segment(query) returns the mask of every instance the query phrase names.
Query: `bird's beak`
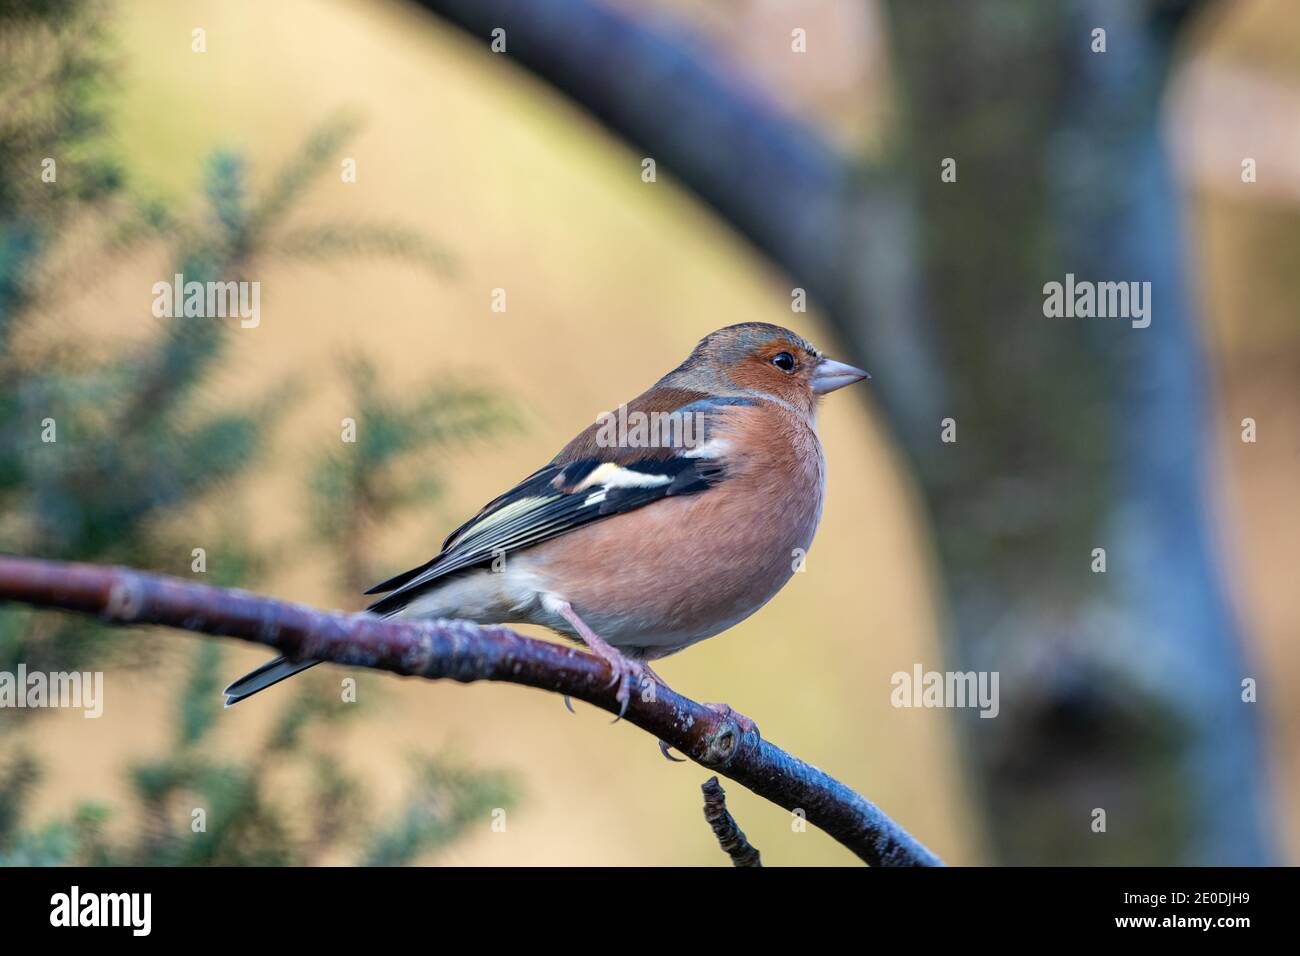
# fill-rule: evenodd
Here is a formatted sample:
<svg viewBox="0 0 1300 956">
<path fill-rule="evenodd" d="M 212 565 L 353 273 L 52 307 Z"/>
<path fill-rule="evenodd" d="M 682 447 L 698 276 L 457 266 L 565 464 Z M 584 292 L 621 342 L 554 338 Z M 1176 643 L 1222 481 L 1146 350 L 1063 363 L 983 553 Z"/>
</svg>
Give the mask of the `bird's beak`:
<svg viewBox="0 0 1300 956">
<path fill-rule="evenodd" d="M 855 367 L 824 357 L 816 366 L 811 381 L 812 391 L 818 395 L 823 395 L 861 380 L 871 378 L 868 373 Z"/>
</svg>

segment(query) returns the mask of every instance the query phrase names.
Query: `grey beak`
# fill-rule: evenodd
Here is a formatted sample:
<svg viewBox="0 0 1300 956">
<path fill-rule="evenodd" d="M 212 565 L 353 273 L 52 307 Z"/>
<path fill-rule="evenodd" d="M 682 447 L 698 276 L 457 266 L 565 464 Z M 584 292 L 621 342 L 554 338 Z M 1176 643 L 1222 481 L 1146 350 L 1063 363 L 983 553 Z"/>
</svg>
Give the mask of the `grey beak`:
<svg viewBox="0 0 1300 956">
<path fill-rule="evenodd" d="M 818 395 L 823 395 L 861 380 L 871 378 L 868 373 L 855 367 L 827 358 L 822 358 L 815 369 L 811 381 L 812 391 Z"/>
</svg>

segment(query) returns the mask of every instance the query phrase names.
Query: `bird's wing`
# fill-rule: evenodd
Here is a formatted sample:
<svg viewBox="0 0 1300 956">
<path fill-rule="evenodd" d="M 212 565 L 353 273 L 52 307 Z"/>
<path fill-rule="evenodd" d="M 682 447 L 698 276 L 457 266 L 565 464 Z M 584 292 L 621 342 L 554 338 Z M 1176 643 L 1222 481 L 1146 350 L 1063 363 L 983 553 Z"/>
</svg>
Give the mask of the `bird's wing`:
<svg viewBox="0 0 1300 956">
<path fill-rule="evenodd" d="M 674 410 L 702 416 L 696 441 L 686 447 L 636 448 L 623 445 L 603 446 L 585 431 L 550 463 L 490 503 L 447 538 L 440 553 L 429 562 L 379 584 L 366 593 L 390 592 L 368 608 L 377 613 L 390 613 L 401 608 L 430 583 L 459 570 L 490 563 L 496 557 L 526 548 L 572 531 L 591 522 L 642 507 L 662 498 L 697 493 L 726 480 L 725 461 L 709 438 L 711 417 L 741 402 L 703 399 L 681 404 Z"/>
</svg>

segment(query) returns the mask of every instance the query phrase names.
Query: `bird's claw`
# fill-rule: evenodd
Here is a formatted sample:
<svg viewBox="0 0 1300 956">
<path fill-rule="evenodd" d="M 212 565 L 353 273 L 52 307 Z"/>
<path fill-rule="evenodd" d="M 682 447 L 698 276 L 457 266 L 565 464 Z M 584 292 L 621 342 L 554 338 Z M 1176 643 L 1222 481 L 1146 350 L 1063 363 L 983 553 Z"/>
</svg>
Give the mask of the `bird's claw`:
<svg viewBox="0 0 1300 956">
<path fill-rule="evenodd" d="M 569 695 L 565 694 L 563 697 L 564 704 L 568 710 L 572 714 L 576 714 L 571 699 Z"/>
<path fill-rule="evenodd" d="M 630 703 L 631 689 L 634 677 L 639 686 L 644 673 L 640 665 L 636 662 L 623 658 L 617 660 L 609 660 L 611 668 L 615 673 L 615 681 L 619 688 L 615 696 L 616 701 L 619 705 L 619 712 L 612 723 L 616 723 L 622 719 Z"/>
<path fill-rule="evenodd" d="M 756 735 L 761 736 L 758 726 L 751 718 L 734 710 L 726 704 L 704 702 L 702 706 L 714 712 L 724 719 L 730 719 L 734 721 L 742 734 L 754 733 Z"/>
<path fill-rule="evenodd" d="M 660 738 L 658 745 L 661 753 L 665 759 L 671 762 L 686 762 L 686 758 L 673 757 L 670 753 L 671 745 Z"/>
</svg>

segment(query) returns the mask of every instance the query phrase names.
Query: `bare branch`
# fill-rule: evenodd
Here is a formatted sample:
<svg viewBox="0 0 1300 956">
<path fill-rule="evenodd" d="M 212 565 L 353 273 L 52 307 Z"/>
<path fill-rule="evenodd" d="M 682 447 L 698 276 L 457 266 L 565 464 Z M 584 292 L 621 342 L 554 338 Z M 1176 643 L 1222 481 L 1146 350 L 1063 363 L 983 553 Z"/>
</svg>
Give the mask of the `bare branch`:
<svg viewBox="0 0 1300 956">
<path fill-rule="evenodd" d="M 607 663 L 576 648 L 524 637 L 504 627 L 475 625 L 464 621 L 386 621 L 372 614 L 327 612 L 234 589 L 218 588 L 121 568 L 0 556 L 0 599 L 93 615 L 110 624 L 160 625 L 264 644 L 294 659 L 312 658 L 432 679 L 450 679 L 465 683 L 484 680 L 516 683 L 578 698 L 615 714 L 618 708 Z M 787 810 L 796 811 L 873 866 L 937 866 L 941 861 L 869 801 L 833 778 L 765 740 L 734 713 L 719 713 L 656 683 L 653 694 L 633 694 L 625 718 L 698 763 L 737 782 Z"/>
<path fill-rule="evenodd" d="M 712 776 L 702 786 L 704 797 L 704 817 L 711 827 L 722 849 L 730 858 L 735 867 L 762 867 L 760 852 L 752 846 L 726 807 L 725 793 L 716 776 Z"/>
</svg>

